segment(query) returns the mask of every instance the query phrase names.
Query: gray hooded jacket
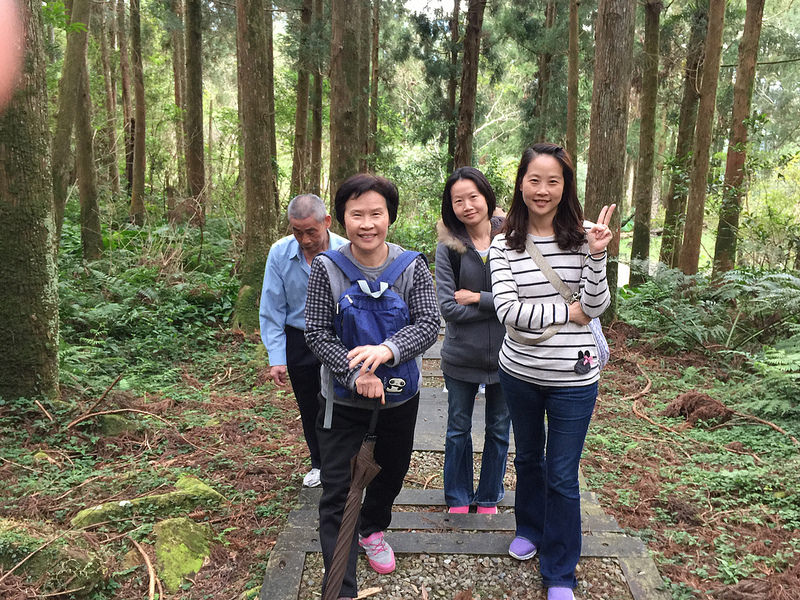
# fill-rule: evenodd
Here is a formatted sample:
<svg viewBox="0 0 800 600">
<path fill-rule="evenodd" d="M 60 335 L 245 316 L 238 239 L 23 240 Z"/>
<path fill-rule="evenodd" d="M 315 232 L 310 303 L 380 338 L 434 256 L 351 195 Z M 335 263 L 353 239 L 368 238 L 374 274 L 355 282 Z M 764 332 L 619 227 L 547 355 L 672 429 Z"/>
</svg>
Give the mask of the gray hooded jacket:
<svg viewBox="0 0 800 600">
<path fill-rule="evenodd" d="M 443 373 L 458 380 L 475 383 L 493 384 L 498 382 L 498 356 L 506 330 L 496 317 L 491 286 L 490 265 L 485 264 L 469 239 L 455 235 L 440 220 L 437 224 L 438 241 L 435 258 L 437 298 L 441 313 L 446 322 L 446 331 L 441 354 L 441 365 Z M 481 294 L 479 303 L 466 306 L 456 303 L 454 296 L 456 289 L 467 289 Z M 459 277 L 454 274 L 449 249 L 453 250 L 461 256 Z M 504 221 L 501 217 L 492 217 L 492 238 L 498 233 Z"/>
</svg>

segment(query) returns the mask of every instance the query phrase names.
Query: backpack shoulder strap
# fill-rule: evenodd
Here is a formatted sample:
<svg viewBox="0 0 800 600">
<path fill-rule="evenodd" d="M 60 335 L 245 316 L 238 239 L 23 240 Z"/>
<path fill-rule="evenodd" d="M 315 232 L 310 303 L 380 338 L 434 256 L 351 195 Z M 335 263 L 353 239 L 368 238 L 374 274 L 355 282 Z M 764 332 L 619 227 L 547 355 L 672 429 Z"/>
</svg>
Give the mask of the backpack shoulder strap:
<svg viewBox="0 0 800 600">
<path fill-rule="evenodd" d="M 377 281 L 382 282 L 386 282 L 389 286 L 393 285 L 402 273 L 420 254 L 419 252 L 407 250 L 393 260 L 393 261 L 381 275 Z"/>
<path fill-rule="evenodd" d="M 336 250 L 328 250 L 322 253 L 322 254 L 329 258 L 344 274 L 352 283 L 365 278 L 364 274 L 358 268 L 346 255 Z"/>
</svg>

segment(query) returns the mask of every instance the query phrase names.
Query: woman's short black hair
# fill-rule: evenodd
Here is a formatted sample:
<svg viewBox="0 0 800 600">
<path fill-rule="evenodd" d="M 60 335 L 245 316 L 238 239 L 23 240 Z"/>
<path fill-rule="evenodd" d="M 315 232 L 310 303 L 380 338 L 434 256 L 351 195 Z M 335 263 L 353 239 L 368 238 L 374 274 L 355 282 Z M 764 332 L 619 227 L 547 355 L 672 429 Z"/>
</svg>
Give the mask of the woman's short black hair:
<svg viewBox="0 0 800 600">
<path fill-rule="evenodd" d="M 348 200 L 357 198 L 369 191 L 375 191 L 385 199 L 389 216 L 390 225 L 396 220 L 399 203 L 399 194 L 396 186 L 386 178 L 365 173 L 360 173 L 350 177 L 341 184 L 336 193 L 334 200 L 334 208 L 337 222 L 344 227 L 344 220 L 345 206 Z"/>
<path fill-rule="evenodd" d="M 574 168 L 570 157 L 563 147 L 550 143 L 536 143 L 523 152 L 517 172 L 513 197 L 505 224 L 506 242 L 509 248 L 520 251 L 524 250 L 528 227 L 529 213 L 522 196 L 521 185 L 530 163 L 539 155 L 546 154 L 555 158 L 562 167 L 564 184 L 562 197 L 553 220 L 553 227 L 558 247 L 564 250 L 576 250 L 586 239 L 583 224 L 583 211 L 577 196 L 577 185 Z"/>
<path fill-rule="evenodd" d="M 456 182 L 463 179 L 467 179 L 475 183 L 477 189 L 484 197 L 486 201 L 488 210 L 488 216 L 490 219 L 496 209 L 496 196 L 490 184 L 484 174 L 474 167 L 466 166 L 455 170 L 447 180 L 443 191 L 442 198 L 441 212 L 442 220 L 447 229 L 453 233 L 462 235 L 466 235 L 466 230 L 464 225 L 457 217 L 452 207 L 451 189 Z"/>
</svg>

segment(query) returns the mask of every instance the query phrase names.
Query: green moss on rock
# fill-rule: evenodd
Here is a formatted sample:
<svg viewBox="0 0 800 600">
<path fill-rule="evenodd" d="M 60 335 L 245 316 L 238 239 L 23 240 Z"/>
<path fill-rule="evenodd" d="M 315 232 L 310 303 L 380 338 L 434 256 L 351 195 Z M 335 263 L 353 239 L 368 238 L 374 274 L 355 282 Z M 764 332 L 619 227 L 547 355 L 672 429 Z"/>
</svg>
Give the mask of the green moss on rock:
<svg viewBox="0 0 800 600">
<path fill-rule="evenodd" d="M 159 569 L 159 575 L 168 591 L 176 593 L 185 577 L 194 575 L 200 570 L 209 555 L 210 547 L 211 530 L 209 526 L 197 524 L 186 518 L 176 518 L 163 521 L 155 525 L 154 532 L 156 536 L 155 551 Z"/>
<path fill-rule="evenodd" d="M 104 566 L 108 561 L 89 548 L 79 532 L 60 532 L 54 528 L 49 526 L 0 518 L 0 568 L 7 570 L 13 567 L 32 552 L 62 533 L 64 535 L 37 552 L 14 572 L 32 582 L 44 581 L 43 592 L 55 592 L 67 589 L 81 588 L 79 592 L 75 592 L 73 596 L 79 597 L 87 594 L 104 581 L 107 575 Z"/>
<path fill-rule="evenodd" d="M 189 511 L 201 506 L 212 506 L 217 505 L 225 501 L 224 497 L 205 483 L 194 477 L 187 475 L 182 475 L 175 484 L 176 491 L 142 497 L 131 500 L 113 501 L 82 510 L 71 520 L 72 526 L 79 527 L 102 522 L 122 519 L 136 514 L 141 515 L 152 515 L 156 517 L 165 517 L 181 511 Z"/>
<path fill-rule="evenodd" d="M 100 415 L 97 421 L 97 430 L 107 436 L 118 436 L 127 433 L 132 433 L 141 430 L 142 426 L 139 422 L 116 414 Z"/>
</svg>

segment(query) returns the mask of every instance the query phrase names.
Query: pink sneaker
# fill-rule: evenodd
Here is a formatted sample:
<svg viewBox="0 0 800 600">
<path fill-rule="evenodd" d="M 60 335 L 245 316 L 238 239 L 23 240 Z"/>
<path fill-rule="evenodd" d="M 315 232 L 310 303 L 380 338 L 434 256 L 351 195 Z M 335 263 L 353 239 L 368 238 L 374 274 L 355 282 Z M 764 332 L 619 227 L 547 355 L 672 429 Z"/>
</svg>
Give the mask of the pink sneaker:
<svg viewBox="0 0 800 600">
<path fill-rule="evenodd" d="M 448 512 L 448 513 L 455 514 L 464 514 L 469 513 L 469 506 L 457 506 L 453 507 L 449 507 Z"/>
<path fill-rule="evenodd" d="M 371 567 L 380 574 L 388 574 L 395 570 L 396 563 L 392 548 L 385 542 L 383 531 L 378 531 L 365 538 L 359 537 L 359 545 L 364 549 Z"/>
<path fill-rule="evenodd" d="M 481 506 L 477 506 L 477 514 L 497 514 L 498 511 L 496 506 L 486 507 Z"/>
</svg>

